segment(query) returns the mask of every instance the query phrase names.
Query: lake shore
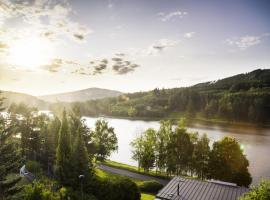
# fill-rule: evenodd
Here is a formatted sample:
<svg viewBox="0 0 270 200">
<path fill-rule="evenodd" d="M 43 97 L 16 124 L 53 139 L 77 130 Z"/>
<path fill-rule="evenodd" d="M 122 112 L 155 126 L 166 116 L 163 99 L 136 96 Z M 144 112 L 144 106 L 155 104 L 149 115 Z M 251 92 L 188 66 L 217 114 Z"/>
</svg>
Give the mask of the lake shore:
<svg viewBox="0 0 270 200">
<path fill-rule="evenodd" d="M 93 116 L 83 115 L 86 117 L 101 117 L 115 119 L 125 119 L 133 121 L 141 120 L 144 121 L 156 121 L 167 120 L 171 120 L 173 124 L 177 124 L 179 119 L 183 117 L 187 120 L 186 121 L 187 126 L 193 127 L 197 127 L 201 125 L 204 126 L 218 126 L 226 128 L 240 128 L 238 129 L 244 128 L 269 129 L 270 127 L 270 123 L 264 124 L 258 124 L 246 122 L 231 121 L 227 121 L 219 119 L 215 119 L 197 118 L 188 118 L 183 116 L 171 117 L 133 117 L 113 116 L 107 115 Z"/>
</svg>

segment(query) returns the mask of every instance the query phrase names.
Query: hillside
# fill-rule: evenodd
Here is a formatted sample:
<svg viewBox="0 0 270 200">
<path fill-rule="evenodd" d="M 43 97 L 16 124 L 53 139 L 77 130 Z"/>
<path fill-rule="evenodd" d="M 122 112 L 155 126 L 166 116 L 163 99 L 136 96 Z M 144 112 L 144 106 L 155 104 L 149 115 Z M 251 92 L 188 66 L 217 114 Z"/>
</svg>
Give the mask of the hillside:
<svg viewBox="0 0 270 200">
<path fill-rule="evenodd" d="M 183 116 L 191 118 L 210 119 L 234 122 L 270 123 L 270 69 L 263 70 L 259 69 L 248 73 L 241 74 L 210 82 L 200 83 L 190 87 L 175 88 L 169 89 L 157 89 L 147 92 L 142 92 L 123 94 L 117 91 L 96 88 L 92 88 L 66 93 L 36 97 L 26 94 L 11 92 L 5 92 L 1 95 L 7 98 L 6 99 L 3 106 L 7 107 L 13 102 L 17 103 L 22 102 L 28 105 L 36 107 L 40 109 L 49 109 L 53 110 L 63 107 L 69 108 L 75 104 L 79 106 L 83 115 L 92 116 L 104 115 L 118 117 L 153 118 L 171 118 Z"/>
<path fill-rule="evenodd" d="M 94 116 L 99 115 L 106 115 L 119 117 L 156 118 L 167 118 L 183 116 L 194 118 L 215 119 L 233 122 L 270 123 L 270 69 L 263 70 L 259 69 L 248 73 L 240 74 L 230 77 L 210 82 L 202 83 L 189 87 L 176 88 L 170 89 L 154 89 L 154 91 L 125 94 L 115 98 L 110 98 L 99 100 L 85 102 L 79 104 L 84 115 Z"/>
<path fill-rule="evenodd" d="M 23 103 L 29 106 L 36 107 L 40 109 L 47 109 L 49 108 L 49 104 L 46 102 L 37 98 L 37 97 L 22 93 L 13 92 L 7 91 L 1 91 L 0 95 L 5 98 L 3 104 L 4 102 L 3 107 L 7 108 L 13 103 Z"/>
<path fill-rule="evenodd" d="M 262 69 L 258 69 L 251 72 L 247 73 L 240 74 L 222 79 L 216 81 L 201 83 L 194 85 L 193 87 L 198 89 L 201 90 L 211 90 L 215 89 L 220 90 L 229 90 L 235 92 L 242 90 L 247 90 L 253 87 L 254 88 L 263 88 L 270 87 L 270 69 L 260 70 Z"/>
<path fill-rule="evenodd" d="M 64 93 L 50 95 L 40 96 L 38 98 L 48 102 L 53 102 L 51 103 L 60 102 L 81 102 L 95 99 L 99 99 L 109 97 L 114 97 L 118 96 L 122 94 L 121 92 L 112 90 L 97 88 L 89 88 L 87 89 Z"/>
</svg>

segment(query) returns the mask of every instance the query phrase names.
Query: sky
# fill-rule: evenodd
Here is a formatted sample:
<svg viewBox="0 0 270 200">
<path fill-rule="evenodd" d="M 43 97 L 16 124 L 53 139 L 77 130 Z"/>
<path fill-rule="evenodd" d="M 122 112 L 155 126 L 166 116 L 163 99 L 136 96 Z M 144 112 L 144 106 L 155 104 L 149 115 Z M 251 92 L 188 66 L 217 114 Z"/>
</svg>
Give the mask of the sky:
<svg viewBox="0 0 270 200">
<path fill-rule="evenodd" d="M 112 89 L 124 92 L 131 92 L 151 90 L 155 88 L 167 88 L 189 86 L 200 82 L 211 81 L 241 73 L 245 73 L 260 68 L 265 69 L 270 67 L 270 1 L 266 0 L 156 0 L 61 0 L 0 0 L 0 89 L 26 93 L 34 95 L 41 95 L 78 90 L 93 87 Z"/>
</svg>

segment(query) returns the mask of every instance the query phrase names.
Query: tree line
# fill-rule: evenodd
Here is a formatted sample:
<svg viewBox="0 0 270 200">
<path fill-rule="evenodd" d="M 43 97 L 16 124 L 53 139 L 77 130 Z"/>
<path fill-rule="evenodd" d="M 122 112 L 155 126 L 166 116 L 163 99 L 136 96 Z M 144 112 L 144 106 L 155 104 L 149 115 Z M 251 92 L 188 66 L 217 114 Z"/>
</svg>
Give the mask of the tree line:
<svg viewBox="0 0 270 200">
<path fill-rule="evenodd" d="M 147 92 L 141 92 L 125 94 L 114 98 L 107 98 L 99 100 L 93 100 L 86 102 L 79 102 L 70 104 L 79 106 L 83 112 L 83 115 L 92 116 L 96 116 L 103 115 L 121 117 L 160 118 L 170 118 L 184 116 L 187 118 L 198 118 L 223 120 L 231 122 L 270 123 L 270 70 L 256 70 L 246 74 L 242 74 L 212 82 L 208 82 L 195 85 L 191 87 L 167 89 L 157 89 Z M 54 104 L 51 108 L 57 108 L 60 104 Z"/>
<path fill-rule="evenodd" d="M 206 179 L 215 179 L 235 183 L 241 186 L 247 186 L 251 183 L 252 179 L 248 169 L 249 163 L 238 142 L 234 138 L 227 137 L 213 143 L 212 147 L 210 147 L 210 141 L 206 134 L 199 137 L 198 133 L 189 133 L 185 127 L 183 119 L 179 121 L 178 126 L 174 129 L 170 121 L 161 121 L 159 130 L 148 129 L 144 132 L 131 143 L 133 156 L 132 158 L 138 162 L 138 168 L 147 171 L 155 168 L 157 172 L 165 173 L 168 175 L 184 175 L 195 176 L 203 180 Z"/>
</svg>

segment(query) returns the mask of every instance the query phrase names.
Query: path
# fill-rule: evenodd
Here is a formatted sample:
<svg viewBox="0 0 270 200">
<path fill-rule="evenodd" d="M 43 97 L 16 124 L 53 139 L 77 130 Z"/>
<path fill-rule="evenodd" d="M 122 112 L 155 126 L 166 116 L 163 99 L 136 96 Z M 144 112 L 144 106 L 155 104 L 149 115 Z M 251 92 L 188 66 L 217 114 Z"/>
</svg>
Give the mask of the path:
<svg viewBox="0 0 270 200">
<path fill-rule="evenodd" d="M 162 185 L 166 185 L 169 181 L 169 180 L 164 179 L 151 176 L 138 173 L 127 170 L 117 168 L 104 165 L 99 165 L 98 168 L 105 171 L 116 174 L 132 178 L 141 180 L 146 181 L 154 180 L 162 184 Z"/>
</svg>

